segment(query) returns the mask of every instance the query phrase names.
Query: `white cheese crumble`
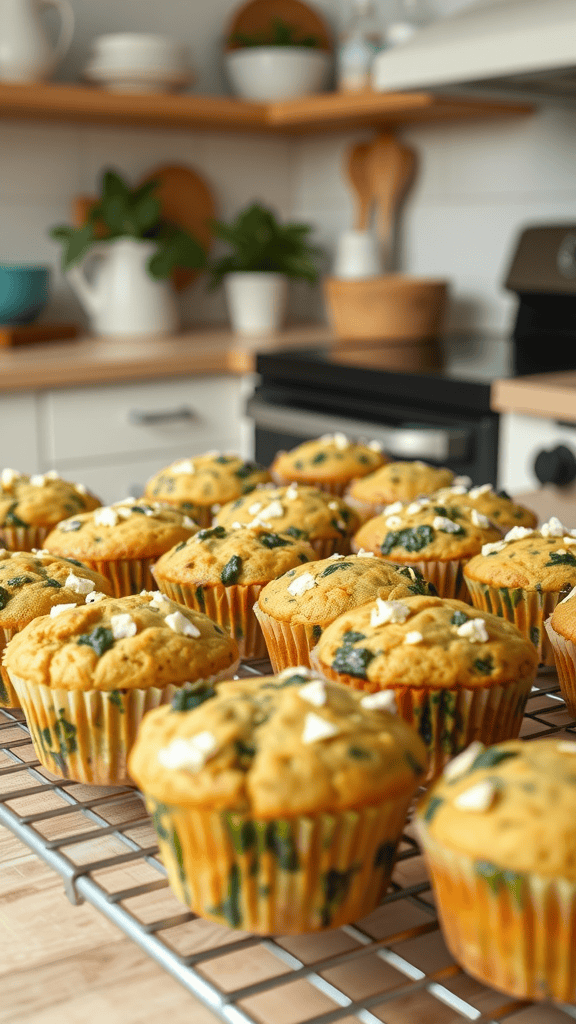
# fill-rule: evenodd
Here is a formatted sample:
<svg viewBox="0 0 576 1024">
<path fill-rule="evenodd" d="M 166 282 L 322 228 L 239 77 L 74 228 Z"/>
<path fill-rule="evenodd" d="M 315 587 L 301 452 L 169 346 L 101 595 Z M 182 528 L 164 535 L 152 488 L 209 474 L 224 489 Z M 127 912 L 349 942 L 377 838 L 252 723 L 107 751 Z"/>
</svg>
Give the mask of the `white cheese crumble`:
<svg viewBox="0 0 576 1024">
<path fill-rule="evenodd" d="M 472 643 L 484 643 L 489 641 L 489 637 L 484 620 L 480 618 L 474 618 L 468 620 L 464 623 L 456 628 L 456 632 L 458 636 L 468 639 Z"/>
<path fill-rule="evenodd" d="M 450 534 L 461 532 L 461 528 L 455 521 L 443 516 L 435 516 L 432 524 L 434 529 Z"/>
<path fill-rule="evenodd" d="M 128 496 L 115 502 L 114 505 L 116 507 L 135 504 L 137 499 L 133 496 Z"/>
<path fill-rule="evenodd" d="M 81 483 L 76 483 L 75 482 L 74 487 L 77 492 L 82 495 L 86 495 L 87 493 L 87 489 L 85 485 Z"/>
<path fill-rule="evenodd" d="M 77 607 L 75 603 L 65 603 L 54 605 L 50 610 L 50 616 L 55 617 L 61 613 L 70 609 Z"/>
<path fill-rule="evenodd" d="M 133 514 L 132 509 L 125 506 L 116 508 L 116 513 L 119 519 L 123 519 L 126 520 L 130 518 Z"/>
<path fill-rule="evenodd" d="M 490 521 L 488 517 L 483 514 L 478 512 L 475 508 L 472 508 L 471 513 L 471 518 L 473 525 L 482 529 L 486 529 L 490 527 Z"/>
<path fill-rule="evenodd" d="M 469 494 L 471 498 L 475 499 L 479 497 L 484 494 L 492 492 L 493 488 L 492 488 L 491 484 L 488 483 L 483 485 L 470 489 Z"/>
<path fill-rule="evenodd" d="M 398 711 L 394 691 L 390 690 L 382 690 L 374 693 L 368 694 L 361 698 L 360 706 L 368 710 L 372 710 L 385 711 L 394 714 Z"/>
<path fill-rule="evenodd" d="M 483 557 L 502 550 L 506 547 L 506 542 L 503 540 L 501 541 L 484 544 L 481 549 L 481 553 Z"/>
<path fill-rule="evenodd" d="M 13 484 L 16 480 L 20 479 L 21 475 L 19 472 L 9 468 L 4 468 L 0 475 L 0 481 L 3 488 L 7 489 L 11 489 Z"/>
<path fill-rule="evenodd" d="M 194 463 L 189 459 L 181 460 L 175 463 L 171 467 L 171 472 L 177 475 L 182 474 L 195 474 L 195 468 Z"/>
<path fill-rule="evenodd" d="M 462 475 L 454 477 L 453 485 L 457 486 L 461 486 L 467 489 L 472 485 L 472 479 L 467 475 Z"/>
<path fill-rule="evenodd" d="M 373 551 L 368 551 L 363 548 L 360 548 L 357 553 L 357 557 L 368 557 L 372 558 L 376 556 L 375 555 Z"/>
<path fill-rule="evenodd" d="M 102 592 L 94 591 L 86 595 L 85 602 L 87 604 L 95 603 L 106 598 L 107 595 Z"/>
<path fill-rule="evenodd" d="M 448 493 L 455 495 L 459 495 L 468 494 L 467 487 L 462 485 L 453 485 L 447 489 Z"/>
<path fill-rule="evenodd" d="M 297 597 L 302 595 L 307 591 L 312 589 L 318 585 L 316 580 L 310 572 L 306 572 L 297 577 L 288 585 L 287 590 L 292 596 Z"/>
<path fill-rule="evenodd" d="M 95 590 L 95 583 L 87 578 L 80 577 L 72 572 L 70 572 L 65 581 L 65 587 L 80 595 L 86 595 Z"/>
<path fill-rule="evenodd" d="M 147 591 L 142 591 L 140 596 L 151 596 L 150 606 L 164 612 L 171 607 L 171 602 L 166 596 L 159 591 L 155 591 L 151 592 Z"/>
<path fill-rule="evenodd" d="M 298 693 L 300 697 L 316 707 L 320 707 L 326 705 L 327 701 L 327 694 L 325 685 L 322 680 L 314 680 L 299 688 Z"/>
<path fill-rule="evenodd" d="M 301 739 L 304 744 L 308 744 L 333 737 L 339 734 L 341 731 L 340 727 L 310 711 L 306 716 Z"/>
<path fill-rule="evenodd" d="M 396 515 L 390 515 L 385 520 L 385 524 L 387 528 L 394 530 L 400 528 L 402 525 L 402 518 Z"/>
<path fill-rule="evenodd" d="M 158 760 L 163 767 L 174 770 L 181 769 L 192 771 L 199 771 L 216 751 L 218 746 L 215 736 L 208 729 L 188 739 L 179 738 L 172 740 L 168 746 L 160 749 L 157 754 Z"/>
<path fill-rule="evenodd" d="M 383 446 L 378 440 L 372 440 L 368 442 L 367 447 L 374 452 L 379 453 L 383 451 Z"/>
<path fill-rule="evenodd" d="M 505 534 L 504 541 L 507 543 L 524 538 L 533 534 L 534 530 L 530 528 L 519 526 L 514 526 Z"/>
<path fill-rule="evenodd" d="M 454 806 L 462 810 L 478 812 L 483 812 L 489 810 L 493 803 L 497 792 L 496 786 L 490 780 L 485 779 L 458 795 L 454 800 Z"/>
<path fill-rule="evenodd" d="M 420 643 L 424 640 L 423 635 L 420 631 L 413 630 L 415 631 L 409 631 L 405 636 L 404 640 L 404 644 L 411 645 L 415 645 Z"/>
<path fill-rule="evenodd" d="M 474 741 L 464 750 L 450 761 L 446 765 L 443 772 L 443 777 L 450 780 L 465 774 L 472 765 L 478 755 L 485 749 L 483 744 L 478 741 Z"/>
<path fill-rule="evenodd" d="M 257 515 L 260 510 L 264 507 L 262 502 L 256 501 L 249 506 L 247 510 L 249 514 L 253 516 Z"/>
<path fill-rule="evenodd" d="M 111 616 L 111 628 L 114 639 L 119 639 L 136 635 L 138 629 L 137 624 L 132 617 L 127 613 L 121 613 Z"/>
<path fill-rule="evenodd" d="M 118 521 L 118 512 L 109 506 L 95 510 L 93 517 L 94 526 L 106 526 L 115 527 Z"/>
<path fill-rule="evenodd" d="M 201 631 L 178 610 L 166 616 L 164 620 L 167 626 L 176 633 L 194 638 L 200 637 Z"/>
<path fill-rule="evenodd" d="M 389 600 L 384 600 L 380 598 L 376 598 L 376 607 L 372 609 L 370 620 L 370 625 L 373 627 L 388 623 L 402 623 L 408 618 L 410 611 L 408 606 L 399 601 Z"/>
<path fill-rule="evenodd" d="M 339 506 L 337 501 L 333 500 L 328 503 L 328 507 L 330 510 L 337 511 L 339 510 Z"/>
<path fill-rule="evenodd" d="M 71 532 L 77 530 L 81 525 L 81 521 L 77 519 L 69 519 L 59 522 L 58 527 L 59 531 L 64 532 Z"/>
<path fill-rule="evenodd" d="M 383 511 L 383 515 L 394 515 L 401 511 L 404 507 L 404 503 L 401 501 L 397 501 L 386 506 Z"/>
<path fill-rule="evenodd" d="M 6 549 L 4 548 L 0 548 L 0 560 L 4 560 L 11 557 L 14 553 L 10 552 Z M 34 551 L 33 553 L 38 557 L 38 552 Z"/>
<path fill-rule="evenodd" d="M 551 517 L 549 521 L 543 524 L 540 528 L 540 532 L 543 537 L 560 537 L 568 532 L 557 517 Z"/>
<path fill-rule="evenodd" d="M 55 480 L 60 479 L 58 472 L 54 469 L 53 469 L 46 472 L 45 476 L 47 480 Z"/>
<path fill-rule="evenodd" d="M 574 536 L 563 536 L 562 540 L 564 545 L 568 546 L 572 546 L 576 545 L 576 537 Z"/>
<path fill-rule="evenodd" d="M 185 528 L 190 529 L 196 529 L 198 524 L 190 517 L 184 514 L 182 523 Z"/>
<path fill-rule="evenodd" d="M 333 553 L 332 555 L 328 556 L 328 560 L 337 560 L 344 559 L 346 556 L 342 554 L 338 553 Z"/>
<path fill-rule="evenodd" d="M 47 482 L 47 476 L 44 474 L 35 474 L 30 477 L 30 484 L 34 486 L 41 487 L 45 486 Z"/>
<path fill-rule="evenodd" d="M 231 523 L 230 528 L 233 530 L 243 529 L 246 525 L 236 520 Z M 248 525 L 249 526 L 260 525 L 256 521 L 253 523 Z"/>
<path fill-rule="evenodd" d="M 333 440 L 335 445 L 337 449 L 341 450 L 345 450 L 350 446 L 350 442 L 346 435 L 338 432 L 334 434 Z"/>
<path fill-rule="evenodd" d="M 293 500 L 297 497 L 298 493 L 298 484 L 294 482 L 289 485 L 289 486 L 285 492 L 284 496 L 285 500 L 289 501 Z"/>
<path fill-rule="evenodd" d="M 409 515 L 413 515 L 418 513 L 427 503 L 420 500 L 415 500 L 417 501 L 412 502 L 407 506 L 406 510 Z"/>
<path fill-rule="evenodd" d="M 263 509 L 259 516 L 260 519 L 281 518 L 284 514 L 284 508 L 279 500 L 274 500 L 267 507 Z"/>
</svg>

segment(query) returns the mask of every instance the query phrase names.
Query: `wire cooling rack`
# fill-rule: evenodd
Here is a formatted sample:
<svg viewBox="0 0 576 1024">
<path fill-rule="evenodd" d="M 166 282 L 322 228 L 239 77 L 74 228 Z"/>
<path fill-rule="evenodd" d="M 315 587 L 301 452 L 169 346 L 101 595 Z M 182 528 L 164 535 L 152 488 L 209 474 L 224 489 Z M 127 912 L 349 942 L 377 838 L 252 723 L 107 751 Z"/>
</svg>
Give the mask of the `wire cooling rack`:
<svg viewBox="0 0 576 1024">
<path fill-rule="evenodd" d="M 150 821 L 138 793 L 130 788 L 95 788 L 53 778 L 37 761 L 21 711 L 0 710 L 0 821 L 62 877 L 68 898 L 75 904 L 87 900 L 117 926 L 227 1024 L 451 1024 L 466 1020 L 484 1024 L 562 1024 L 576 1020 L 576 1006 L 555 1006 L 517 1001 L 475 982 L 457 966 L 441 940 L 431 892 L 419 851 L 409 827 L 403 837 L 390 891 L 378 909 L 357 923 L 317 935 L 264 938 L 226 929 L 186 911 L 169 890 Z M 554 675 L 540 677 L 529 699 L 522 735 L 534 737 L 554 733 L 576 734 L 576 723 L 568 715 Z M 242 667 L 241 675 L 260 674 L 270 667 L 265 663 Z"/>
</svg>

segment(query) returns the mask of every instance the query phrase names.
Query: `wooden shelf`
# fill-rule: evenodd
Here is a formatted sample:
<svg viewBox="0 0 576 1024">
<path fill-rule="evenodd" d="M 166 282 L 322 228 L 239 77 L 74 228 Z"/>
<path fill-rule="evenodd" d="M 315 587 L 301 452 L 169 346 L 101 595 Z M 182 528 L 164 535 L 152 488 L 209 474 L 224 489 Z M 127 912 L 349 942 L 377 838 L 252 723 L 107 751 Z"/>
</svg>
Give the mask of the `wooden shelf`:
<svg viewBox="0 0 576 1024">
<path fill-rule="evenodd" d="M 0 83 L 0 118 L 53 120 L 63 122 L 128 126 L 148 126 L 185 129 L 288 134 L 335 131 L 366 126 L 394 127 L 405 123 L 426 122 L 527 114 L 534 110 L 531 105 L 453 99 L 421 93 L 364 93 L 360 94 L 326 93 L 273 104 L 253 103 L 229 97 L 188 94 L 121 94 L 81 85 L 48 83 L 15 85 Z"/>
</svg>

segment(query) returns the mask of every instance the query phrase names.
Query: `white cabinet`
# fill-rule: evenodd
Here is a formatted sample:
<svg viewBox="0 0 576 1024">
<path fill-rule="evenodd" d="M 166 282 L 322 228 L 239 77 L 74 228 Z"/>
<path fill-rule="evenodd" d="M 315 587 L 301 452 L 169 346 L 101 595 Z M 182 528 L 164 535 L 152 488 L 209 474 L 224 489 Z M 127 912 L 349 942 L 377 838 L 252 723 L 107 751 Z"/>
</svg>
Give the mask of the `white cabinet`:
<svg viewBox="0 0 576 1024">
<path fill-rule="evenodd" d="M 10 395 L 0 394 L 0 468 L 10 467 L 20 471 L 33 473 L 38 470 L 40 459 L 38 443 L 36 397 L 33 393 Z"/>
</svg>

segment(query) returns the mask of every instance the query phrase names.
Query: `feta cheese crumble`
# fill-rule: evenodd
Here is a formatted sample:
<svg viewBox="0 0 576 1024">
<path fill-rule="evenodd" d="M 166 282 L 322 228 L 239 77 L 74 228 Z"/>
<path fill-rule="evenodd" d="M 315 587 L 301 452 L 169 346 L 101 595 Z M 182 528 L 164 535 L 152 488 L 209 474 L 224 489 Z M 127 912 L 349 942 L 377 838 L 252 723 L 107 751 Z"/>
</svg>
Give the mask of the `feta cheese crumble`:
<svg viewBox="0 0 576 1024">
<path fill-rule="evenodd" d="M 477 527 L 482 529 L 486 529 L 490 527 L 490 521 L 488 517 L 483 514 L 478 512 L 475 508 L 472 508 L 471 513 L 471 519 L 473 524 Z"/>
<path fill-rule="evenodd" d="M 490 809 L 494 801 L 497 790 L 495 784 L 489 780 L 485 779 L 458 795 L 454 801 L 454 806 L 463 810 L 477 812 L 484 812 Z"/>
<path fill-rule="evenodd" d="M 361 707 L 371 710 L 385 711 L 394 714 L 397 712 L 397 706 L 394 691 L 390 690 L 382 690 L 377 692 L 365 695 L 360 702 Z"/>
<path fill-rule="evenodd" d="M 470 489 L 469 494 L 471 498 L 475 499 L 479 497 L 484 494 L 492 492 L 492 485 L 488 483 L 483 485 Z"/>
<path fill-rule="evenodd" d="M 401 511 L 404 507 L 404 503 L 401 501 L 397 501 L 386 506 L 383 511 L 383 515 L 394 515 Z"/>
<path fill-rule="evenodd" d="M 376 607 L 372 609 L 370 620 L 370 625 L 373 627 L 388 623 L 402 623 L 408 618 L 410 611 L 408 606 L 399 601 L 389 600 L 384 600 L 380 598 L 376 598 Z"/>
<path fill-rule="evenodd" d="M 108 506 L 95 510 L 93 518 L 94 525 L 99 526 L 108 526 L 113 527 L 117 525 L 118 519 L 118 514 L 116 510 Z"/>
<path fill-rule="evenodd" d="M 423 641 L 423 634 L 419 631 L 414 630 L 407 633 L 404 639 L 404 644 L 409 645 L 414 645 L 418 644 Z"/>
<path fill-rule="evenodd" d="M 533 534 L 534 530 L 530 528 L 519 526 L 515 526 L 505 534 L 504 540 L 506 543 L 524 538 Z"/>
<path fill-rule="evenodd" d="M 20 473 L 10 468 L 4 468 L 0 475 L 0 483 L 4 489 L 11 489 L 15 481 L 21 477 Z"/>
<path fill-rule="evenodd" d="M 341 730 L 339 726 L 311 712 L 306 715 L 304 726 L 301 739 L 304 744 L 308 744 L 330 738 L 339 734 Z"/>
<path fill-rule="evenodd" d="M 394 530 L 400 528 L 402 525 L 402 518 L 396 515 L 390 515 L 385 520 L 385 524 L 387 528 Z"/>
<path fill-rule="evenodd" d="M 163 767 L 173 770 L 183 769 L 195 772 L 200 770 L 218 749 L 216 737 L 209 730 L 205 730 L 188 739 L 179 738 L 172 740 L 168 746 L 160 749 L 157 754 L 158 760 Z"/>
<path fill-rule="evenodd" d="M 440 531 L 450 534 L 461 532 L 461 528 L 455 521 L 443 516 L 435 516 L 433 520 L 433 528 Z"/>
<path fill-rule="evenodd" d="M 557 517 L 551 517 L 549 521 L 543 524 L 540 528 L 540 532 L 543 537 L 560 537 L 568 532 Z"/>
<path fill-rule="evenodd" d="M 94 591 L 87 594 L 85 599 L 85 603 L 88 604 L 95 603 L 106 598 L 107 595 L 102 592 Z"/>
<path fill-rule="evenodd" d="M 312 589 L 318 585 L 316 580 L 310 572 L 306 572 L 297 577 L 288 585 L 287 590 L 292 596 L 297 597 L 302 595 L 307 591 Z"/>
<path fill-rule="evenodd" d="M 77 607 L 75 603 L 65 603 L 54 605 L 50 610 L 50 617 L 56 617 L 61 613 L 70 609 Z"/>
<path fill-rule="evenodd" d="M 480 618 L 473 618 L 468 620 L 461 625 L 456 627 L 456 632 L 458 636 L 468 639 L 472 643 L 484 643 L 489 641 L 489 637 L 484 620 Z"/>
<path fill-rule="evenodd" d="M 166 616 L 164 620 L 171 630 L 178 634 L 196 638 L 202 634 L 199 629 L 178 610 Z"/>
<path fill-rule="evenodd" d="M 121 613 L 111 616 L 111 628 L 114 639 L 120 639 L 136 635 L 138 628 L 136 623 L 130 614 L 126 613 Z"/>
<path fill-rule="evenodd" d="M 484 544 L 481 549 L 481 555 L 486 556 L 498 552 L 502 550 L 506 547 L 506 543 L 503 539 L 502 541 Z"/>
<path fill-rule="evenodd" d="M 87 578 L 80 577 L 72 572 L 70 572 L 65 581 L 65 587 L 80 595 L 86 595 L 95 590 L 95 583 Z"/>
<path fill-rule="evenodd" d="M 175 463 L 171 466 L 171 472 L 177 475 L 184 474 L 195 474 L 195 467 L 193 462 L 189 459 L 184 459 L 186 460 L 181 460 Z"/>
<path fill-rule="evenodd" d="M 444 778 L 451 780 L 465 774 L 471 767 L 476 758 L 484 749 L 484 745 L 478 741 L 474 741 L 464 750 L 445 765 L 443 773 Z"/>
<path fill-rule="evenodd" d="M 322 680 L 314 680 L 299 688 L 298 695 L 303 699 L 317 707 L 324 706 L 327 702 L 327 694 L 325 685 Z"/>
</svg>

